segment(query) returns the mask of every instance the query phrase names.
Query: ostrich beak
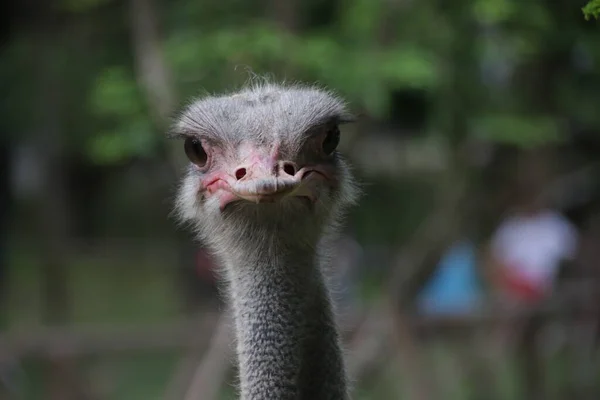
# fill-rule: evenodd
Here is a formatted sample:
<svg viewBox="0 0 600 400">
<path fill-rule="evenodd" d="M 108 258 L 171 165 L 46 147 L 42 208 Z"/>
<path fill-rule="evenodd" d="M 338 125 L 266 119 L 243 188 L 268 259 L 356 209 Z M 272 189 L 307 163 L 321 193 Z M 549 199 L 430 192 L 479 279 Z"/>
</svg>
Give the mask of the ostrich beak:
<svg viewBox="0 0 600 400">
<path fill-rule="evenodd" d="M 229 204 L 233 202 L 242 200 L 258 204 L 263 203 L 276 203 L 286 198 L 302 198 L 313 204 L 317 198 L 317 191 L 315 185 L 315 181 L 322 179 L 322 175 L 317 173 L 311 175 L 310 179 L 302 179 L 302 174 L 292 178 L 272 177 L 262 177 L 249 180 L 242 185 L 236 183 L 226 188 L 225 195 L 221 197 L 221 211 Z"/>
<path fill-rule="evenodd" d="M 293 193 L 298 184 L 285 182 L 282 186 L 278 180 L 269 179 L 271 180 L 262 180 L 250 182 L 255 186 L 255 190 L 245 190 L 235 191 L 232 193 L 241 199 L 257 203 L 268 203 L 277 201 Z"/>
<path fill-rule="evenodd" d="M 276 203 L 285 198 L 293 197 L 306 199 L 312 203 L 316 200 L 318 181 L 331 180 L 331 174 L 326 169 L 316 166 L 308 166 L 298 169 L 294 163 L 281 161 L 269 162 L 256 159 L 254 163 L 240 166 L 228 173 L 221 172 L 210 178 L 205 186 L 208 192 L 218 196 L 221 210 L 233 202 L 245 201 L 257 204 L 264 203 Z"/>
</svg>

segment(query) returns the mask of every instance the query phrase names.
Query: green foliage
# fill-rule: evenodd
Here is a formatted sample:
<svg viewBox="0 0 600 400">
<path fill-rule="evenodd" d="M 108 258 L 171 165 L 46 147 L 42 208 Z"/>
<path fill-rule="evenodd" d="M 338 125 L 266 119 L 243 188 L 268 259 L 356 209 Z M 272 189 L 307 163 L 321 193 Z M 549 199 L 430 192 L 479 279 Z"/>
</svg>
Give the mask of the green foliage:
<svg viewBox="0 0 600 400">
<path fill-rule="evenodd" d="M 428 121 L 432 131 L 447 133 L 451 114 L 465 106 L 467 122 L 481 136 L 490 140 L 526 146 L 559 139 L 558 128 L 551 118 L 540 118 L 536 105 L 524 100 L 530 96 L 526 88 L 510 81 L 502 88 L 486 86 L 477 74 L 482 63 L 498 70 L 504 64 L 516 71 L 547 53 L 576 39 L 587 56 L 596 62 L 600 59 L 600 40 L 574 23 L 558 27 L 560 11 L 532 2 L 516 2 L 505 0 L 462 0 L 441 12 L 437 2 L 427 0 L 400 5 L 381 0 L 342 0 L 326 22 L 314 27 L 315 18 L 308 10 L 313 10 L 317 0 L 298 1 L 296 15 L 301 27 L 292 33 L 280 28 L 256 1 L 226 0 L 215 2 L 177 0 L 173 2 L 156 2 L 165 57 L 182 103 L 202 93 L 231 90 L 255 75 L 271 74 L 275 79 L 312 81 L 331 87 L 347 98 L 356 110 L 377 118 L 390 117 L 390 94 L 394 91 L 410 88 L 424 90 L 434 99 L 436 114 Z M 73 149 L 81 149 L 79 142 L 84 142 L 85 154 L 96 163 L 119 163 L 131 157 L 150 156 L 163 145 L 163 137 L 150 120 L 145 97 L 140 93 L 133 69 L 129 18 L 123 18 L 121 7 L 104 7 L 113 0 L 62 0 L 59 7 L 75 20 L 85 13 L 85 30 L 57 37 L 69 44 L 93 37 L 95 42 L 80 54 L 66 52 L 70 61 L 61 66 L 63 76 L 77 75 L 67 96 L 88 95 L 84 102 L 80 97 L 67 99 L 73 132 L 67 133 L 78 143 Z M 35 106 L 32 79 L 31 51 L 22 37 L 13 38 L 2 56 L 0 71 L 10 95 L 3 98 L 4 125 L 15 128 L 23 125 L 24 110 Z M 565 73 L 562 81 L 547 83 L 556 86 L 556 111 L 576 116 L 589 123 L 598 123 L 594 106 L 600 101 L 598 94 L 578 85 L 575 74 Z M 600 0 L 592 0 L 583 10 L 587 17 L 599 15 Z M 486 25 L 485 34 L 470 38 L 477 25 Z M 57 54 L 51 64 L 62 65 L 63 55 Z M 77 58 L 95 57 L 97 62 L 77 62 Z M 594 71 L 585 80 L 593 80 L 599 73 Z"/>
<path fill-rule="evenodd" d="M 380 29 L 380 24 L 383 16 L 384 8 L 384 3 L 380 1 L 362 0 L 346 0 L 342 2 L 341 13 L 339 24 L 340 29 L 339 34 L 340 38 L 346 41 L 363 46 L 368 46 L 374 42 Z"/>
<path fill-rule="evenodd" d="M 157 137 L 145 110 L 142 99 L 135 81 L 127 69 L 120 67 L 107 67 L 97 79 L 91 93 L 90 107 L 93 113 L 109 122 L 110 129 L 100 130 L 88 141 L 87 153 L 93 162 L 101 164 L 109 164 L 122 162 L 133 156 L 150 156 L 155 148 Z"/>
<path fill-rule="evenodd" d="M 438 86 L 442 77 L 441 72 L 436 63 L 436 56 L 416 47 L 398 47 L 382 54 L 377 62 L 378 66 L 376 72 L 395 87 L 414 88 L 421 88 L 425 89 L 434 88 Z"/>
<path fill-rule="evenodd" d="M 380 49 L 356 47 L 353 43 L 346 45 L 329 35 L 292 36 L 267 24 L 256 23 L 250 26 L 218 31 L 195 39 L 192 33 L 177 34 L 166 42 L 166 53 L 174 66 L 181 88 L 185 92 L 189 82 L 198 82 L 203 86 L 208 68 L 199 69 L 196 54 L 203 54 L 203 63 L 208 66 L 214 64 L 226 67 L 214 69 L 218 74 L 211 83 L 216 84 L 214 90 L 221 89 L 229 81 L 247 77 L 246 66 L 259 75 L 267 71 L 287 70 L 294 71 L 296 76 L 323 83 L 335 88 L 347 96 L 356 104 L 370 110 L 375 115 L 386 115 L 386 96 L 390 88 L 415 87 L 430 89 L 439 84 L 440 74 L 434 55 L 419 47 L 406 45 Z M 379 86 L 385 88 L 385 92 L 373 95 Z M 213 90 L 212 84 L 207 90 Z"/>
<path fill-rule="evenodd" d="M 587 21 L 588 20 L 592 18 L 592 17 L 596 19 L 600 16 L 600 0 L 591 0 L 587 5 L 582 8 L 582 10 Z"/>
<path fill-rule="evenodd" d="M 120 65 L 115 67 L 109 67 L 103 70 L 92 87 L 91 96 L 91 109 L 100 116 L 130 117 L 142 114 L 142 100 L 136 84 L 130 72 Z"/>
<path fill-rule="evenodd" d="M 517 145 L 523 147 L 532 147 L 562 140 L 560 126 L 554 118 L 546 116 L 523 115 L 495 113 L 478 117 L 474 121 L 474 131 L 478 137 L 491 141 L 502 143 Z"/>
<path fill-rule="evenodd" d="M 482 22 L 492 24 L 500 23 L 508 20 L 517 12 L 519 7 L 517 3 L 507 0 L 477 0 L 473 2 L 473 12 L 476 18 Z"/>
<path fill-rule="evenodd" d="M 137 119 L 125 123 L 113 130 L 105 131 L 99 131 L 88 141 L 87 153 L 92 162 L 99 164 L 112 164 L 121 163 L 135 156 L 152 156 L 157 144 L 157 137 L 150 122 L 145 119 Z"/>
</svg>

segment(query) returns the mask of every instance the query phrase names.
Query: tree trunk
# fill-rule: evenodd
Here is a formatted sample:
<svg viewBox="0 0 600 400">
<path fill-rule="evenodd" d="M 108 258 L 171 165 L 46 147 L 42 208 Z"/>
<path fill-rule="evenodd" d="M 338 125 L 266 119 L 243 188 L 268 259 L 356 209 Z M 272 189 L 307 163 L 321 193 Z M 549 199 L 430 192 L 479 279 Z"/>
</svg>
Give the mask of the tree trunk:
<svg viewBox="0 0 600 400">
<path fill-rule="evenodd" d="M 168 120 L 175 106 L 175 95 L 171 81 L 170 73 L 162 50 L 156 8 L 152 0 L 130 0 L 130 10 L 132 29 L 132 39 L 138 83 L 146 94 L 149 105 L 158 126 L 164 126 Z"/>
<path fill-rule="evenodd" d="M 156 6 L 154 0 L 130 0 L 131 35 L 137 81 L 139 86 L 145 94 L 155 125 L 160 131 L 166 130 L 176 107 L 176 95 L 170 71 L 163 51 Z M 168 157 L 175 180 L 179 171 L 187 164 L 179 142 L 174 141 L 167 144 L 168 150 Z"/>
<path fill-rule="evenodd" d="M 140 87 L 146 95 L 148 104 L 154 119 L 155 126 L 160 130 L 165 129 L 175 108 L 176 96 L 173 86 L 169 69 L 162 48 L 156 5 L 153 0 L 130 0 L 131 33 L 137 82 Z M 168 163 L 173 183 L 179 179 L 179 172 L 186 164 L 183 150 L 179 141 L 173 141 L 166 144 L 168 151 Z M 180 240 L 178 276 L 189 276 L 186 272 L 192 265 L 195 253 L 188 237 L 178 230 Z M 186 293 L 187 281 L 177 283 L 182 297 L 182 308 L 186 309 L 188 305 Z"/>
<path fill-rule="evenodd" d="M 39 203 L 39 230 L 40 238 L 39 249 L 42 261 L 42 294 L 43 303 L 42 318 L 46 325 L 64 325 L 69 322 L 71 311 L 71 300 L 69 295 L 68 258 L 68 218 L 69 214 L 65 167 L 65 147 L 62 124 L 62 97 L 64 82 L 61 77 L 65 76 L 59 65 L 60 54 L 56 48 L 56 43 L 61 43 L 56 27 L 49 25 L 37 38 L 39 48 L 37 52 L 40 56 L 38 77 L 39 99 L 36 110 L 38 114 L 37 143 L 42 176 Z M 55 357 L 50 361 L 47 393 L 49 399 L 66 400 L 82 398 L 75 366 L 75 360 L 64 357 Z"/>
<path fill-rule="evenodd" d="M 46 37 L 39 37 L 39 52 L 41 56 L 38 87 L 39 91 L 37 110 L 39 123 L 36 142 L 42 176 L 38 211 L 42 244 L 41 248 L 44 265 L 43 280 L 44 303 L 43 318 L 45 323 L 52 325 L 67 323 L 69 312 L 69 306 L 67 284 L 68 277 L 66 268 L 68 249 L 68 211 L 66 190 L 64 156 L 64 141 L 62 129 L 61 107 L 63 84 L 61 72 L 55 61 L 51 63 L 42 62 L 56 57 L 55 43 L 60 40 L 53 34 L 46 34 Z"/>
</svg>

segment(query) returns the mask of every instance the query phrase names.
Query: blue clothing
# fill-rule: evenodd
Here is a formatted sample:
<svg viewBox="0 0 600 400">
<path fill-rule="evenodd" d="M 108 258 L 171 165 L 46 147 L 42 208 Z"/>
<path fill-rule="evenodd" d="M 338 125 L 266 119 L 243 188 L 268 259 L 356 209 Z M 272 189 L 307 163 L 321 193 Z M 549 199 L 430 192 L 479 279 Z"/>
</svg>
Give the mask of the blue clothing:
<svg viewBox="0 0 600 400">
<path fill-rule="evenodd" d="M 469 241 L 463 241 L 454 245 L 444 254 L 433 275 L 420 294 L 417 299 L 417 307 L 420 312 L 431 315 L 453 315 L 466 314 L 476 311 L 481 303 L 482 295 L 482 289 L 477 275 L 476 264 L 476 254 L 474 245 Z"/>
</svg>

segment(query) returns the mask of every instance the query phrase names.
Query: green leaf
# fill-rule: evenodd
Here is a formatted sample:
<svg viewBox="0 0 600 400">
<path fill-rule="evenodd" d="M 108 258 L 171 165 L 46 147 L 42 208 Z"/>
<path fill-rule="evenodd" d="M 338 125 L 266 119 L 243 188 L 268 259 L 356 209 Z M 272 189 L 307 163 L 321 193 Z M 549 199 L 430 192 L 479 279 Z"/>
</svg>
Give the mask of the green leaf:
<svg viewBox="0 0 600 400">
<path fill-rule="evenodd" d="M 590 20 L 592 17 L 596 19 L 600 16 L 600 0 L 591 0 L 587 5 L 582 8 L 582 10 L 586 20 Z"/>
<path fill-rule="evenodd" d="M 503 22 L 509 19 L 513 15 L 516 6 L 514 2 L 507 0 L 477 0 L 473 6 L 473 12 L 478 20 L 484 23 L 495 24 Z"/>
<path fill-rule="evenodd" d="M 126 117 L 138 114 L 142 112 L 143 106 L 138 88 L 135 81 L 129 72 L 122 66 L 106 68 L 96 80 L 91 92 L 91 104 L 92 110 L 95 114 L 106 116 Z"/>
<path fill-rule="evenodd" d="M 380 31 L 380 26 L 382 15 L 384 9 L 382 0 L 345 0 L 340 8 L 342 14 L 340 19 L 341 31 L 344 38 L 351 41 L 356 44 L 361 43 L 367 44 L 377 37 L 377 35 Z"/>
<path fill-rule="evenodd" d="M 88 141 L 87 153 L 93 163 L 104 165 L 114 164 L 122 162 L 132 157 L 139 156 L 151 156 L 159 138 L 152 129 L 148 120 L 143 118 L 138 118 L 120 126 L 118 130 L 99 132 Z"/>
<path fill-rule="evenodd" d="M 129 157 L 127 142 L 127 138 L 115 132 L 102 132 L 93 137 L 90 141 L 87 150 L 88 155 L 92 162 L 98 164 L 112 164 L 117 163 Z"/>
<path fill-rule="evenodd" d="M 423 51 L 416 48 L 399 48 L 382 54 L 378 72 L 388 81 L 396 86 L 403 86 L 425 88 L 430 88 L 438 83 L 440 76 L 435 58 Z"/>
</svg>

